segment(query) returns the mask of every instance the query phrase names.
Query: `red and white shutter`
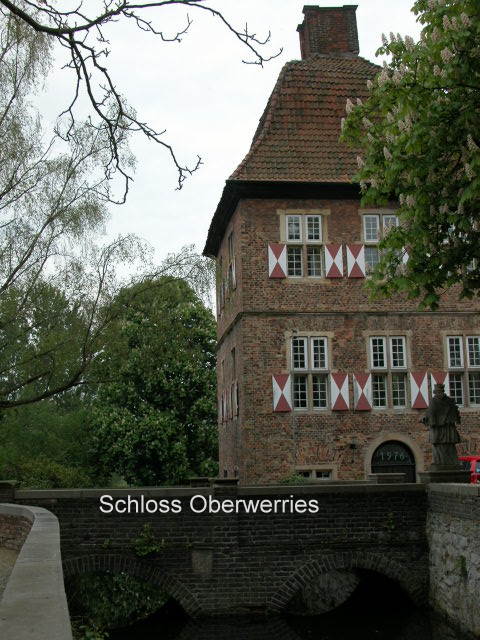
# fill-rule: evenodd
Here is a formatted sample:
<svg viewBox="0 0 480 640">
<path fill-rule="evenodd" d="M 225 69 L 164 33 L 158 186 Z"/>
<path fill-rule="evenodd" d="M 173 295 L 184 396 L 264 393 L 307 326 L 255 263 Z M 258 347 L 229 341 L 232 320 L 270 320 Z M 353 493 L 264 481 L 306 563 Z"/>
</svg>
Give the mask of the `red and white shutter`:
<svg viewBox="0 0 480 640">
<path fill-rule="evenodd" d="M 325 246 L 325 262 L 326 278 L 343 278 L 343 263 L 342 244 L 330 244 Z"/>
<path fill-rule="evenodd" d="M 347 262 L 347 274 L 349 278 L 365 278 L 365 264 L 364 245 L 353 244 L 346 246 Z"/>
<path fill-rule="evenodd" d="M 285 244 L 273 243 L 268 243 L 268 254 L 269 276 L 271 278 L 285 278 L 287 271 L 287 253 Z"/>
<path fill-rule="evenodd" d="M 332 410 L 344 411 L 349 409 L 349 399 L 348 376 L 347 374 L 339 373 L 332 373 L 330 376 L 330 382 L 331 398 Z"/>
<path fill-rule="evenodd" d="M 372 409 L 372 376 L 368 373 L 357 373 L 353 375 L 354 397 L 354 408 L 358 411 L 368 411 Z"/>
<path fill-rule="evenodd" d="M 412 372 L 410 375 L 411 399 L 411 407 L 417 409 L 424 409 L 428 407 L 428 383 L 427 372 Z"/>
<path fill-rule="evenodd" d="M 443 384 L 445 387 L 445 393 L 449 396 L 449 376 L 448 372 L 438 371 L 432 371 L 430 375 L 431 381 L 431 387 L 432 395 L 434 388 L 435 384 Z"/>
<path fill-rule="evenodd" d="M 273 412 L 289 412 L 292 410 L 291 403 L 291 376 L 287 374 L 275 374 L 272 376 L 273 394 Z"/>
</svg>

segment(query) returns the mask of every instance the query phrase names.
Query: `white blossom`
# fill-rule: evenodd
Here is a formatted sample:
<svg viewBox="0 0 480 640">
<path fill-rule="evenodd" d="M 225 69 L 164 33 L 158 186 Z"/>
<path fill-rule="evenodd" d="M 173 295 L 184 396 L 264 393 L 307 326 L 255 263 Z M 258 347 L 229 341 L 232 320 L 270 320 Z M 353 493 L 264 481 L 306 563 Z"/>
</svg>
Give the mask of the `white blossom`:
<svg viewBox="0 0 480 640">
<path fill-rule="evenodd" d="M 473 139 L 472 135 L 470 134 L 468 134 L 467 139 L 467 145 L 469 150 L 473 152 L 479 150 L 479 148 L 478 146 Z"/>
<path fill-rule="evenodd" d="M 394 115 L 390 112 L 388 112 L 386 116 L 387 122 L 391 124 L 393 124 L 395 121 Z"/>
<path fill-rule="evenodd" d="M 387 161 L 391 161 L 392 159 L 392 155 L 388 148 L 385 146 L 384 145 L 383 152 L 384 156 Z"/>
<path fill-rule="evenodd" d="M 369 90 L 371 90 L 373 87 L 373 82 L 369 79 L 368 78 L 366 85 Z"/>
<path fill-rule="evenodd" d="M 400 85 L 402 80 L 402 73 L 398 70 L 400 69 L 396 69 L 393 74 L 392 78 L 393 82 L 397 85 Z"/>
<path fill-rule="evenodd" d="M 445 30 L 451 29 L 452 25 L 448 16 L 448 15 L 445 14 L 443 17 L 443 26 Z"/>
<path fill-rule="evenodd" d="M 364 117 L 362 118 L 362 122 L 365 128 L 370 128 L 374 125 L 373 124 L 368 118 Z"/>
<path fill-rule="evenodd" d="M 454 15 L 451 19 L 451 23 L 452 29 L 458 29 L 458 22 L 456 17 Z"/>
<path fill-rule="evenodd" d="M 441 52 L 441 57 L 444 62 L 444 63 L 448 63 L 454 56 L 454 55 L 447 46 Z"/>
<path fill-rule="evenodd" d="M 435 8 L 437 3 L 436 0 L 428 0 L 428 5 L 430 9 L 434 9 Z"/>
<path fill-rule="evenodd" d="M 367 134 L 367 138 L 370 143 L 374 143 L 375 141 L 375 139 L 373 135 L 369 132 Z"/>
<path fill-rule="evenodd" d="M 440 38 L 440 33 L 439 29 L 435 26 L 431 34 L 431 38 L 432 42 L 437 42 Z"/>
<path fill-rule="evenodd" d="M 464 206 L 463 202 L 460 202 L 457 209 L 457 214 L 461 216 L 464 214 Z"/>
<path fill-rule="evenodd" d="M 413 195 L 410 194 L 406 196 L 405 202 L 408 207 L 414 207 L 415 205 L 415 199 Z"/>
<path fill-rule="evenodd" d="M 383 32 L 381 37 L 383 45 L 386 46 L 388 44 L 388 40 L 385 34 L 386 33 L 384 33 Z"/>
<path fill-rule="evenodd" d="M 345 125 L 345 119 L 346 118 L 342 117 L 340 123 L 341 131 L 343 132 Z"/>
<path fill-rule="evenodd" d="M 401 205 L 403 205 L 405 201 L 405 197 L 403 193 L 400 193 L 399 196 L 399 201 Z"/>
<path fill-rule="evenodd" d="M 395 141 L 395 137 L 392 133 L 388 132 L 385 136 L 386 139 L 388 143 L 393 143 Z"/>
<path fill-rule="evenodd" d="M 361 106 L 363 103 L 361 99 L 357 97 L 356 101 L 358 106 Z"/>
<path fill-rule="evenodd" d="M 440 77 L 442 75 L 442 71 L 438 65 L 434 65 L 433 72 L 434 75 Z"/>
<path fill-rule="evenodd" d="M 447 204 L 441 204 L 439 208 L 439 213 L 441 214 L 445 214 L 447 213 L 449 209 Z"/>
<path fill-rule="evenodd" d="M 466 13 L 462 12 L 460 16 L 462 22 L 464 26 L 469 26 L 471 25 L 471 21 L 469 17 Z"/>
<path fill-rule="evenodd" d="M 371 178 L 370 183 L 372 188 L 376 188 L 378 187 L 378 183 L 376 179 L 375 178 Z"/>
<path fill-rule="evenodd" d="M 356 158 L 357 164 L 359 168 L 360 169 L 361 169 L 365 166 L 365 162 L 361 156 L 357 155 Z"/>
<path fill-rule="evenodd" d="M 390 32 L 390 40 L 391 42 L 395 42 L 396 40 L 395 34 L 392 32 Z"/>
<path fill-rule="evenodd" d="M 403 43 L 403 39 L 400 33 L 397 33 L 397 40 L 399 43 Z"/>
<path fill-rule="evenodd" d="M 366 192 L 368 188 L 368 185 L 366 181 L 361 180 L 360 183 L 360 189 L 362 193 Z"/>
<path fill-rule="evenodd" d="M 404 124 L 403 120 L 399 120 L 398 123 L 398 127 L 401 132 L 403 132 L 404 131 L 406 127 L 405 126 L 405 122 Z"/>
<path fill-rule="evenodd" d="M 406 118 L 405 116 L 405 127 L 406 131 L 410 132 L 412 128 L 413 124 L 410 115 L 407 114 Z"/>
<path fill-rule="evenodd" d="M 469 163 L 465 163 L 464 166 L 465 173 L 467 177 L 471 180 L 475 177 L 475 174 L 472 168 Z"/>
<path fill-rule="evenodd" d="M 349 97 L 346 102 L 346 106 L 345 109 L 347 114 L 349 114 L 353 111 L 354 107 L 354 106 Z"/>
<path fill-rule="evenodd" d="M 408 50 L 413 48 L 415 43 L 414 42 L 413 38 L 411 36 L 407 35 L 406 37 L 405 35 L 405 44 Z"/>
</svg>

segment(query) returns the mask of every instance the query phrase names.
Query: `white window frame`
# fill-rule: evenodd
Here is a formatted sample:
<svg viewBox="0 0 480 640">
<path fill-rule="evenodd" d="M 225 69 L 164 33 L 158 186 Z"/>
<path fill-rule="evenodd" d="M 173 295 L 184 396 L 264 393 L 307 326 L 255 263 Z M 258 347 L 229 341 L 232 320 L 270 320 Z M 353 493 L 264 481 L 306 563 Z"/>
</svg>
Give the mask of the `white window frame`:
<svg viewBox="0 0 480 640">
<path fill-rule="evenodd" d="M 386 371 L 388 367 L 388 355 L 386 342 L 386 336 L 381 336 L 375 335 L 369 337 L 370 353 L 370 367 L 372 371 Z M 374 365 L 373 342 L 374 338 L 376 340 L 382 340 L 383 344 L 384 365 L 382 366 Z"/>
<path fill-rule="evenodd" d="M 309 368 L 309 358 L 308 337 L 304 336 L 292 336 L 291 341 L 291 366 L 293 372 L 306 372 Z M 293 340 L 298 340 L 303 342 L 304 355 L 305 367 L 301 368 L 302 367 L 295 367 L 294 351 Z"/>
<path fill-rule="evenodd" d="M 405 336 L 397 335 L 389 336 L 390 364 L 389 368 L 396 371 L 405 371 L 407 368 L 407 364 L 406 343 Z M 404 364 L 400 366 L 401 365 L 394 365 L 393 348 L 393 342 L 394 338 L 396 340 L 400 339 L 402 343 L 402 347 L 403 357 Z"/>
<path fill-rule="evenodd" d="M 447 338 L 447 356 L 448 368 L 450 369 L 459 371 L 464 369 L 464 341 L 462 335 L 448 335 Z M 450 340 L 454 339 L 459 340 L 460 344 L 460 365 L 452 365 L 451 361 Z"/>
<path fill-rule="evenodd" d="M 304 236 L 303 241 L 306 245 L 315 244 L 323 244 L 323 218 L 321 214 L 304 214 L 305 221 L 304 228 Z M 317 239 L 312 239 L 308 238 L 308 222 L 310 218 L 314 218 L 319 220 L 319 233 L 320 237 Z"/>
<path fill-rule="evenodd" d="M 480 369 L 480 364 L 471 364 L 470 359 L 469 340 L 478 340 L 480 345 L 480 336 L 478 335 L 468 335 L 465 340 L 465 344 L 466 354 L 468 366 L 469 369 Z"/>
<path fill-rule="evenodd" d="M 303 219 L 302 221 L 303 215 L 301 214 L 287 214 L 285 218 L 286 229 L 285 233 L 286 241 L 287 243 L 302 244 L 303 242 Z M 292 218 L 298 218 L 299 222 L 299 238 L 293 239 L 289 238 L 289 220 Z"/>
<path fill-rule="evenodd" d="M 329 369 L 328 362 L 328 341 L 326 337 L 320 336 L 309 336 L 310 350 L 310 363 L 309 369 L 316 372 L 325 372 Z M 314 340 L 320 340 L 323 342 L 325 355 L 325 367 L 314 367 Z"/>
<path fill-rule="evenodd" d="M 365 244 L 378 244 L 380 241 L 380 214 L 362 214 L 363 222 L 363 239 Z M 367 239 L 367 219 L 376 219 L 377 234 L 377 238 L 373 239 Z"/>
</svg>

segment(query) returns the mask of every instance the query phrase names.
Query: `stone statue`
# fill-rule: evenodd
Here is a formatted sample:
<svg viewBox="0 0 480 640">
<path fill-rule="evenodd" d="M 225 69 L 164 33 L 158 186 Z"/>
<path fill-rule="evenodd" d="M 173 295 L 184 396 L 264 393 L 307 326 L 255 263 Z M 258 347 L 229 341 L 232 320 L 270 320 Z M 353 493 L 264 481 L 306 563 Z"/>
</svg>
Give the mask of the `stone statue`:
<svg viewBox="0 0 480 640">
<path fill-rule="evenodd" d="M 434 467 L 438 467 L 456 469 L 460 469 L 456 448 L 456 444 L 460 442 L 460 437 L 455 425 L 461 421 L 458 408 L 453 399 L 446 395 L 443 384 L 436 384 L 434 388 L 433 397 L 422 422 L 429 426 L 429 441 L 433 446 L 433 463 Z"/>
</svg>

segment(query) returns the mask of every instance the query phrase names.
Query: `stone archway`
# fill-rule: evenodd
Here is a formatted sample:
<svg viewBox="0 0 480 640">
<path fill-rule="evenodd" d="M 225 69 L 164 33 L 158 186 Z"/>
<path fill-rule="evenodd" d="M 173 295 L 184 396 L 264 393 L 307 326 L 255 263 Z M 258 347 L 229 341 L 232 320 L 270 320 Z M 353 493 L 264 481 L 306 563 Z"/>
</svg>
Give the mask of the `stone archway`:
<svg viewBox="0 0 480 640">
<path fill-rule="evenodd" d="M 389 441 L 396 441 L 404 444 L 409 448 L 413 455 L 415 463 L 416 474 L 425 471 L 424 453 L 419 443 L 408 435 L 400 432 L 392 431 L 384 431 L 379 435 L 368 443 L 365 449 L 364 456 L 364 472 L 366 479 L 371 472 L 373 455 L 379 446 Z"/>
<path fill-rule="evenodd" d="M 384 575 L 398 583 L 411 599 L 418 604 L 426 603 L 428 598 L 427 570 L 415 575 L 404 565 L 380 553 L 357 551 L 359 552 L 343 552 L 336 554 L 327 554 L 323 557 L 305 564 L 289 577 L 267 602 L 267 611 L 278 613 L 284 609 L 300 588 L 316 577 L 334 570 L 368 569 Z"/>
<path fill-rule="evenodd" d="M 159 587 L 167 593 L 178 602 L 189 616 L 195 617 L 201 614 L 201 608 L 196 598 L 185 585 L 172 575 L 165 575 L 161 568 L 156 568 L 154 563 L 138 560 L 124 556 L 111 554 L 99 554 L 66 559 L 62 562 L 65 579 L 87 573 L 118 573 L 123 572 L 129 575 Z"/>
<path fill-rule="evenodd" d="M 416 483 L 416 467 L 414 455 L 410 448 L 404 443 L 397 440 L 387 440 L 379 445 L 373 453 L 371 461 L 371 473 L 401 473 L 405 474 L 405 481 L 408 483 Z"/>
</svg>

